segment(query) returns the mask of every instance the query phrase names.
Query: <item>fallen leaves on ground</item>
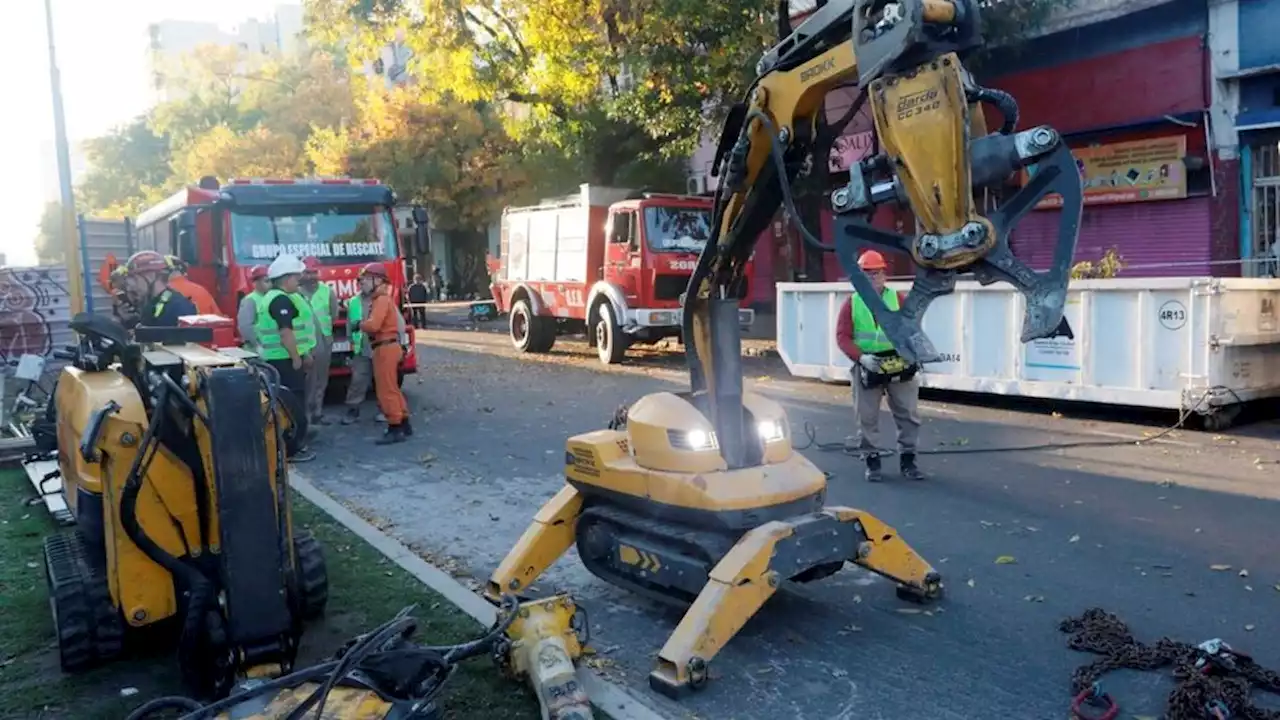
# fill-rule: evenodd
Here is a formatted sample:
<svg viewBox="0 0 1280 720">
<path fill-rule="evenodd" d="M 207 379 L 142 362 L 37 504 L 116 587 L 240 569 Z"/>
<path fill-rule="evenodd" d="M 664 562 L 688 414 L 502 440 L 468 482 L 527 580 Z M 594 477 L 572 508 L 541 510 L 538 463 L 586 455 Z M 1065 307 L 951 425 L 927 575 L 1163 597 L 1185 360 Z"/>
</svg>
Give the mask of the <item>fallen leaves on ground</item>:
<svg viewBox="0 0 1280 720">
<path fill-rule="evenodd" d="M 1226 571 L 1232 569 L 1232 566 L 1228 564 L 1214 564 L 1210 565 L 1210 569 L 1214 571 Z"/>
<path fill-rule="evenodd" d="M 975 580 L 971 578 L 967 581 L 967 585 L 971 588 L 977 587 L 976 586 Z"/>
<path fill-rule="evenodd" d="M 1014 564 L 1017 562 L 1015 557 L 1008 555 L 998 556 L 995 560 L 995 564 L 999 564 L 1003 565 L 1008 564 Z"/>
<path fill-rule="evenodd" d="M 1071 536 L 1068 541 L 1070 543 L 1075 543 L 1079 541 L 1080 539 L 1080 535 L 1076 534 L 1076 535 Z"/>
</svg>

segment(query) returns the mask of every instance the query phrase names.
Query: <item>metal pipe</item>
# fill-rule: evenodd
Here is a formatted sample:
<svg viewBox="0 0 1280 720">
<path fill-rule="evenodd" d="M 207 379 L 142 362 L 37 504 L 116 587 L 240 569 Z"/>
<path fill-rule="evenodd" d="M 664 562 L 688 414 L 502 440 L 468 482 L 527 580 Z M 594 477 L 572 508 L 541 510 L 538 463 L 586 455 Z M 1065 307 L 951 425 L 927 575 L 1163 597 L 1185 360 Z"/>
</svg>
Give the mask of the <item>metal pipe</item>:
<svg viewBox="0 0 1280 720">
<path fill-rule="evenodd" d="M 76 246 L 77 242 L 75 223 L 76 216 L 73 195 L 68 143 L 60 83 L 60 74 L 57 66 L 51 0 L 45 0 L 45 8 L 49 55 L 51 91 L 52 95 L 62 214 L 61 230 L 68 280 L 72 315 L 85 311 L 85 291 L 81 258 Z"/>
</svg>

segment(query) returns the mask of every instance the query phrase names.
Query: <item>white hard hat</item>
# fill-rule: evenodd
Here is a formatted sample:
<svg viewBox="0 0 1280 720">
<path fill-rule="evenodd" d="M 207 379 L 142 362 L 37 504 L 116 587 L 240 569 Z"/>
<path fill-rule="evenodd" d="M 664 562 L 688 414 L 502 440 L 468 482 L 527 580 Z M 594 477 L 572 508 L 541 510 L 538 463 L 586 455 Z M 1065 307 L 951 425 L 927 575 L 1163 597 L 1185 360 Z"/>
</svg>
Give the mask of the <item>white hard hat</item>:
<svg viewBox="0 0 1280 720">
<path fill-rule="evenodd" d="M 287 275 L 304 273 L 305 267 L 303 262 L 295 256 L 286 254 L 281 254 L 273 260 L 268 269 L 268 278 L 275 280 Z"/>
</svg>

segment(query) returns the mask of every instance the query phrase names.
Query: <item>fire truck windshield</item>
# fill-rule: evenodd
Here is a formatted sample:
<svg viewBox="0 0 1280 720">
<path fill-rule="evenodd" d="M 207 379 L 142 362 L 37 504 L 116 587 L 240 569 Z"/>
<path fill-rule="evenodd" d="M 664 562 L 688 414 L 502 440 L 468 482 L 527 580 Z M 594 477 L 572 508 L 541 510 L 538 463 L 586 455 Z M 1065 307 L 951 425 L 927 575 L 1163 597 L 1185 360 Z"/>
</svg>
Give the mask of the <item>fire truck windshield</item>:
<svg viewBox="0 0 1280 720">
<path fill-rule="evenodd" d="M 232 243 L 237 263 L 245 264 L 262 264 L 282 253 L 292 254 L 300 258 L 312 256 L 325 266 L 364 263 L 395 258 L 397 246 L 393 220 L 388 210 L 381 208 L 339 206 L 318 208 L 312 205 L 292 207 L 274 206 L 238 207 L 231 212 Z"/>
<path fill-rule="evenodd" d="M 654 252 L 700 253 L 711 236 L 711 210 L 698 208 L 650 206 L 644 209 L 645 233 L 649 249 Z"/>
</svg>

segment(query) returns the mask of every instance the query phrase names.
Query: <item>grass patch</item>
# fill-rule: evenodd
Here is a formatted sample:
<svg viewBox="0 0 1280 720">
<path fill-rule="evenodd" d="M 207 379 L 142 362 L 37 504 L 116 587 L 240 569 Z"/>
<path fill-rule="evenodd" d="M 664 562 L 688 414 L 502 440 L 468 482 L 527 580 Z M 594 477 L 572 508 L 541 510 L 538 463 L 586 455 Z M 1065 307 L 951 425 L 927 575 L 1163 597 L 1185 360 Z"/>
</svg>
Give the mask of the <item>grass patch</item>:
<svg viewBox="0 0 1280 720">
<path fill-rule="evenodd" d="M 22 469 L 0 468 L 0 720 L 119 720 L 147 699 L 182 692 L 172 649 L 136 652 L 116 663 L 78 676 L 64 676 L 59 667 L 43 569 L 42 538 L 56 529 L 43 505 L 27 506 L 34 493 Z M 389 619 L 406 605 L 415 604 L 419 626 L 413 639 L 432 644 L 459 642 L 477 637 L 483 629 L 470 617 L 427 588 L 303 498 L 294 495 L 294 526 L 312 530 L 325 548 L 331 592 L 325 619 L 310 626 L 303 638 L 299 664 L 306 665 L 326 657 L 352 637 Z M 478 658 L 464 663 L 439 698 L 446 718 L 536 718 L 540 715 L 535 697 L 525 685 L 503 679 L 488 658 Z M 138 691 L 127 698 L 120 695 L 126 687 Z"/>
</svg>

